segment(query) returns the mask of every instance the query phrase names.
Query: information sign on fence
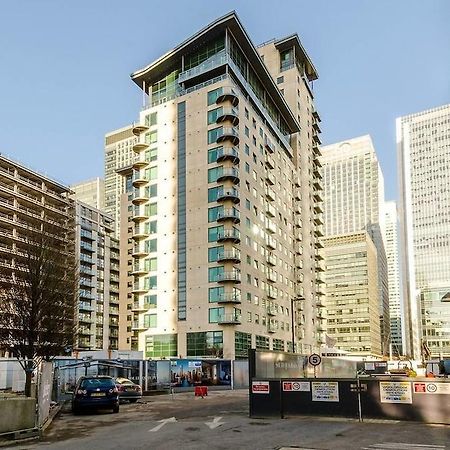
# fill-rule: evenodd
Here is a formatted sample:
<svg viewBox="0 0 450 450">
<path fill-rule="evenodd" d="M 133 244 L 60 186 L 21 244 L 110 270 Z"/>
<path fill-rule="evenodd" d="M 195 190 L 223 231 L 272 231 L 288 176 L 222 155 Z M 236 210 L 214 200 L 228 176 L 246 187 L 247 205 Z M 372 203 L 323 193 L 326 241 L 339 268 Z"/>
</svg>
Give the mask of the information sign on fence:
<svg viewBox="0 0 450 450">
<path fill-rule="evenodd" d="M 386 382 L 380 381 L 380 399 L 381 403 L 407 403 L 412 404 L 412 399 L 411 382 Z"/>
<path fill-rule="evenodd" d="M 270 385 L 268 381 L 253 381 L 252 384 L 252 393 L 257 394 L 269 394 L 270 390 Z"/>
<path fill-rule="evenodd" d="M 308 392 L 311 390 L 310 386 L 310 382 L 287 381 L 286 381 L 283 381 L 283 385 L 282 387 L 284 392 L 295 391 L 299 391 Z"/>
<path fill-rule="evenodd" d="M 312 401 L 333 402 L 339 402 L 339 395 L 338 382 L 312 382 Z"/>
</svg>

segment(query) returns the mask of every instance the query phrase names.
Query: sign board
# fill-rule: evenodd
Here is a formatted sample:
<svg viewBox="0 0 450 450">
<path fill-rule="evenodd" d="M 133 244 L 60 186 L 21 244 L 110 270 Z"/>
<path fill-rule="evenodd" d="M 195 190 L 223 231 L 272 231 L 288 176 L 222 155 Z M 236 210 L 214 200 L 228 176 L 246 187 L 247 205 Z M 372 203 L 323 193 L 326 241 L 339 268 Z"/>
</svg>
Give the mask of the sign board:
<svg viewBox="0 0 450 450">
<path fill-rule="evenodd" d="M 450 383 L 442 383 L 422 382 L 413 382 L 414 389 L 414 393 L 419 394 L 423 393 L 428 394 L 445 394 L 450 395 Z"/>
<path fill-rule="evenodd" d="M 311 354 L 308 359 L 310 365 L 315 366 L 316 366 L 320 365 L 321 361 L 321 356 L 317 354 Z"/>
<path fill-rule="evenodd" d="M 270 390 L 270 385 L 268 381 L 253 381 L 252 384 L 252 393 L 257 394 L 269 394 Z"/>
<path fill-rule="evenodd" d="M 282 386 L 283 391 L 287 392 L 294 391 L 299 391 L 308 392 L 311 390 L 310 386 L 310 382 L 287 381 L 286 381 L 283 381 Z"/>
<path fill-rule="evenodd" d="M 333 402 L 339 402 L 339 397 L 338 382 L 312 382 L 312 401 Z"/>
<path fill-rule="evenodd" d="M 412 397 L 411 382 L 386 382 L 380 381 L 380 399 L 381 403 L 407 403 L 412 404 Z"/>
</svg>

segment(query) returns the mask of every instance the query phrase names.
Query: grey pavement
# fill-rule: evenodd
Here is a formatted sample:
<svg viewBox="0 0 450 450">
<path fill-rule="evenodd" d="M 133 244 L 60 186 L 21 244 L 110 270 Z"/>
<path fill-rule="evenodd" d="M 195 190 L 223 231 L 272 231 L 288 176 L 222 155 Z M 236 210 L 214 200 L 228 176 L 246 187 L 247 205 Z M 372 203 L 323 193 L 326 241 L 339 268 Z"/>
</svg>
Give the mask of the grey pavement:
<svg viewBox="0 0 450 450">
<path fill-rule="evenodd" d="M 362 423 L 352 419 L 313 417 L 291 417 L 284 419 L 253 419 L 248 417 L 248 394 L 246 390 L 210 392 L 206 398 L 194 397 L 193 393 L 175 394 L 173 398 L 169 396 L 145 398 L 142 403 L 122 405 L 119 415 L 106 412 L 76 416 L 64 410 L 47 431 L 42 441 L 24 444 L 14 447 L 21 450 L 30 449 L 98 450 L 129 449 L 135 450 L 146 449 L 158 450 L 175 449 L 191 450 L 214 449 L 270 450 L 275 449 L 384 450 L 450 450 L 450 427 L 408 422 L 368 420 Z"/>
</svg>

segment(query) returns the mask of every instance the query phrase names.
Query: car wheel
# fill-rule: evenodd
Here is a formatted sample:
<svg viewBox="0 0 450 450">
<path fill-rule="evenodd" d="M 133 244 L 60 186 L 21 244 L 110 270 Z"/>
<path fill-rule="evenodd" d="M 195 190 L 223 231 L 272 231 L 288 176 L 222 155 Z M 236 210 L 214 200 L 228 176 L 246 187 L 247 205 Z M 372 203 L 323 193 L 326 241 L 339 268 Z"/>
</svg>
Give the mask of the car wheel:
<svg viewBox="0 0 450 450">
<path fill-rule="evenodd" d="M 119 405 L 117 405 L 113 407 L 113 413 L 118 413 L 119 411 Z"/>
</svg>

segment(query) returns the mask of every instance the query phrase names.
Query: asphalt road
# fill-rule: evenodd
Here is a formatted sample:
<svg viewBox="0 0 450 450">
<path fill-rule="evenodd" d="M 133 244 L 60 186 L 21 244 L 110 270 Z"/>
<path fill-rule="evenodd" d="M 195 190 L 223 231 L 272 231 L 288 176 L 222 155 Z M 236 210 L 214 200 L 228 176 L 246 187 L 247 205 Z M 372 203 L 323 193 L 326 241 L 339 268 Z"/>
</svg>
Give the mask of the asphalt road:
<svg viewBox="0 0 450 450">
<path fill-rule="evenodd" d="M 293 417 L 285 419 L 252 419 L 248 417 L 248 393 L 243 391 L 214 391 L 206 398 L 194 397 L 193 393 L 175 394 L 174 398 L 169 396 L 149 397 L 136 404 L 123 404 L 119 414 L 104 412 L 74 416 L 66 409 L 54 421 L 41 441 L 18 445 L 16 449 L 92 450 L 139 449 L 166 450 L 177 449 L 188 450 L 217 449 L 268 450 L 285 448 L 290 449 L 369 450 L 450 450 L 450 426 L 435 426 L 409 422 L 380 421 L 372 420 L 361 423 L 355 420 L 309 417 Z"/>
</svg>

